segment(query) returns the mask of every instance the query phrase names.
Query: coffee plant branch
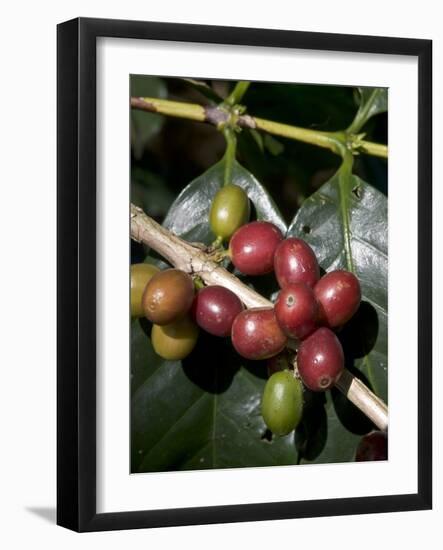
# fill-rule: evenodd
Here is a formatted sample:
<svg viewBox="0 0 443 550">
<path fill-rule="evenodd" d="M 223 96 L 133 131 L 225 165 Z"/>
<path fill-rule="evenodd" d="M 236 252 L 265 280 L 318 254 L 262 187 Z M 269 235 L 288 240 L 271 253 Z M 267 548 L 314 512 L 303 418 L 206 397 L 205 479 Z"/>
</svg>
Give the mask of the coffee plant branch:
<svg viewBox="0 0 443 550">
<path fill-rule="evenodd" d="M 233 90 L 226 99 L 225 103 L 232 106 L 240 103 L 244 95 L 247 91 L 250 85 L 250 81 L 238 81 Z"/>
<path fill-rule="evenodd" d="M 200 248 L 178 237 L 146 215 L 140 208 L 131 203 L 131 236 L 133 240 L 140 242 L 150 247 L 162 256 L 173 266 L 199 278 L 207 285 L 220 285 L 226 287 L 237 295 L 247 308 L 260 307 L 273 307 L 272 303 L 243 283 L 235 276 L 212 260 L 210 255 Z M 386 404 L 381 400 L 360 380 L 352 375 L 349 371 L 345 370 L 336 384 L 337 389 L 341 392 L 356 406 L 381 430 L 386 430 L 388 426 L 388 410 Z"/>
<path fill-rule="evenodd" d="M 354 152 L 362 152 L 384 158 L 388 158 L 388 146 L 363 140 L 361 134 L 355 134 L 343 132 L 327 132 L 303 128 L 259 118 L 246 114 L 241 114 L 241 110 L 235 108 L 231 109 L 222 104 L 218 106 L 204 106 L 196 104 L 146 97 L 131 97 L 131 108 L 154 113 L 208 123 L 220 128 L 228 124 L 239 128 L 254 129 L 278 136 L 296 140 L 329 149 L 334 153 L 342 156 L 343 144 Z"/>
</svg>

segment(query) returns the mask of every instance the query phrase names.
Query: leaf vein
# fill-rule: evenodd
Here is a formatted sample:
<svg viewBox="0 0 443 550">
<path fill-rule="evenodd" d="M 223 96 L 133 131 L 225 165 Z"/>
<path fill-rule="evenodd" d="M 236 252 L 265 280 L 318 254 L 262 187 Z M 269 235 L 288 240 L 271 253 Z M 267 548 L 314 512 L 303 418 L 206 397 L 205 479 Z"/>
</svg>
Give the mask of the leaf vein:
<svg viewBox="0 0 443 550">
<path fill-rule="evenodd" d="M 191 405 L 189 405 L 177 419 L 175 419 L 173 423 L 151 447 L 146 455 L 144 455 L 144 458 L 139 468 L 143 468 L 147 458 L 153 451 L 168 435 L 178 423 L 182 421 L 185 416 L 200 402 L 203 398 L 209 395 L 205 392 L 198 397 Z"/>
</svg>

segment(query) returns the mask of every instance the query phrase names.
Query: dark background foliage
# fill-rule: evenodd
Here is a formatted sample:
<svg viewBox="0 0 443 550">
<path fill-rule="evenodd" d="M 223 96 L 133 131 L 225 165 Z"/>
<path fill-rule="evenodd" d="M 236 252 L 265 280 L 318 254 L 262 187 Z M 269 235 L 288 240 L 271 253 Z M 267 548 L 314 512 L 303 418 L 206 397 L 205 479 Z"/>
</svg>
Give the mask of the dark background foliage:
<svg viewBox="0 0 443 550">
<path fill-rule="evenodd" d="M 190 182 L 223 157 L 225 146 L 224 137 L 213 126 L 191 121 L 142 112 L 132 112 L 142 129 L 132 140 L 132 165 L 133 199 L 143 203 L 149 215 L 161 222 L 176 195 Z M 240 136 L 237 158 L 266 188 L 277 203 L 287 223 L 291 221 L 302 202 L 334 174 L 340 163 L 340 158 L 327 150 L 292 140 L 243 132 Z M 303 127 L 329 131 L 340 130 L 348 126 L 354 117 L 357 107 L 356 89 L 347 87 L 260 82 L 252 84 L 244 99 L 248 112 L 256 116 Z M 207 98 L 184 79 L 136 76 L 132 80 L 132 95 L 163 97 L 179 101 L 207 104 Z M 387 195 L 387 162 L 365 155 L 360 155 L 355 161 L 354 172 Z M 387 144 L 387 114 L 383 113 L 370 119 L 365 128 L 369 140 Z M 231 82 L 216 81 L 210 83 L 221 96 L 226 96 L 233 86 Z"/>
<path fill-rule="evenodd" d="M 267 375 L 264 363 L 243 361 L 233 351 L 228 342 L 202 334 L 197 349 L 183 363 L 164 361 L 155 355 L 149 341 L 150 325 L 144 321 L 133 321 L 131 358 L 132 426 L 132 472 L 305 463 L 352 461 L 358 438 L 372 428 L 370 422 L 337 391 L 316 395 L 305 392 L 305 411 L 303 421 L 295 433 L 283 438 L 274 438 L 266 429 L 260 414 L 260 397 Z M 341 159 L 324 149 L 283 138 L 243 131 L 239 137 L 234 177 L 236 183 L 246 188 L 255 208 L 255 215 L 289 228 L 289 234 L 304 237 L 314 248 L 324 270 L 346 266 L 343 249 L 343 231 L 339 215 L 337 181 L 334 177 Z M 131 130 L 131 199 L 151 216 L 185 238 L 210 243 L 212 238 L 206 221 L 208 205 L 222 180 L 225 145 L 223 135 L 212 126 L 133 110 Z M 354 164 L 353 196 L 350 206 L 356 271 L 362 283 L 364 300 L 359 312 L 340 336 L 345 348 L 347 367 L 387 400 L 387 161 L 360 154 Z M 284 123 L 321 130 L 343 130 L 352 122 L 358 107 L 359 95 L 356 88 L 275 83 L 253 83 L 242 100 L 250 114 Z M 131 94 L 207 104 L 208 90 L 184 79 L 132 76 Z M 367 140 L 387 143 L 387 114 L 381 113 L 369 119 L 364 128 Z M 162 262 L 154 253 L 132 242 L 132 261 Z M 277 289 L 272 277 L 262 277 L 252 282 L 260 293 L 271 296 Z M 188 217 L 182 216 L 188 197 L 196 197 L 203 213 Z M 234 85 L 228 82 L 206 82 L 217 95 L 225 98 Z M 174 200 L 192 180 L 192 185 Z M 259 202 L 265 187 L 264 203 Z"/>
</svg>

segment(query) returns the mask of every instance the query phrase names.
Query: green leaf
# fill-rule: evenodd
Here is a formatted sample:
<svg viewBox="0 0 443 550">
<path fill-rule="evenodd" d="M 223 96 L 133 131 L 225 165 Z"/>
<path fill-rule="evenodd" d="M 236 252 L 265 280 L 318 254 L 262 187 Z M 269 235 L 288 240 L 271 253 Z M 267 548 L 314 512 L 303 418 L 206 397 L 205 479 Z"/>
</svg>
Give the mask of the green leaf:
<svg viewBox="0 0 443 550">
<path fill-rule="evenodd" d="M 264 145 L 269 152 L 274 156 L 277 156 L 281 154 L 284 150 L 284 145 L 278 140 L 269 134 L 265 134 L 264 137 Z"/>
<path fill-rule="evenodd" d="M 251 136 L 257 145 L 261 153 L 263 154 L 264 150 L 264 139 L 261 133 L 256 130 L 253 129 L 249 131 L 250 136 Z"/>
<path fill-rule="evenodd" d="M 350 243 L 353 269 L 359 279 L 362 289 L 362 303 L 358 312 L 339 334 L 345 353 L 347 368 L 366 383 L 378 396 L 387 402 L 387 305 L 388 259 L 387 200 L 384 195 L 353 174 L 341 185 L 346 197 L 341 196 L 340 173 L 337 174 L 304 202 L 289 228 L 288 235 L 303 238 L 313 247 L 322 268 L 326 271 L 349 268 L 346 253 L 346 240 Z M 318 462 L 333 462 L 351 460 L 360 436 L 371 429 L 371 424 L 348 400 L 334 389 L 328 395 L 325 403 L 316 403 L 314 418 L 324 416 L 327 420 L 327 436 L 323 450 L 313 461 Z M 319 437 L 310 430 L 309 425 L 305 432 L 304 446 L 309 439 L 313 445 Z M 343 221 L 343 204 L 345 204 L 349 228 Z M 301 461 L 312 461 L 305 457 Z"/>
<path fill-rule="evenodd" d="M 135 158 L 140 159 L 148 143 L 162 128 L 164 121 L 164 117 L 154 113 L 150 113 L 132 108 L 131 113 L 131 138 L 133 150 Z M 130 89 L 131 97 L 148 97 L 165 98 L 167 94 L 167 89 L 163 80 L 157 77 L 144 76 L 140 75 L 131 75 L 130 84 Z"/>
<path fill-rule="evenodd" d="M 216 93 L 207 83 L 203 81 L 190 78 L 183 78 L 182 80 L 186 82 L 193 88 L 198 91 L 213 105 L 215 105 L 223 102 L 223 98 Z"/>
<path fill-rule="evenodd" d="M 155 355 L 149 338 L 150 326 L 144 319 L 132 322 L 131 333 L 131 391 L 132 395 L 131 430 L 131 472 L 141 472 L 263 466 L 296 464 L 298 456 L 293 434 L 283 437 L 269 437 L 260 412 L 261 396 L 267 376 L 264 363 L 259 362 L 247 362 L 241 359 L 223 339 L 201 333 L 199 343 L 194 352 L 184 361 L 166 361 Z"/>
<path fill-rule="evenodd" d="M 228 340 L 201 334 L 199 343 L 193 353 L 183 362 L 164 361 L 154 353 L 150 340 L 150 325 L 144 319 L 132 322 L 131 339 L 131 385 L 132 397 L 131 432 L 132 438 L 131 471 L 139 472 L 295 464 L 299 458 L 293 434 L 283 438 L 272 438 L 266 430 L 260 411 L 261 398 L 267 375 L 265 363 L 244 361 L 234 351 Z M 214 238 L 209 229 L 208 217 L 212 198 L 223 183 L 224 171 L 224 159 L 186 187 L 173 204 L 163 224 L 175 233 L 190 240 L 210 243 Z M 245 189 L 254 206 L 258 219 L 268 219 L 286 231 L 286 226 L 277 208 L 261 184 L 235 161 L 232 173 L 233 182 Z"/>
<path fill-rule="evenodd" d="M 159 219 L 165 216 L 174 199 L 174 194 L 168 188 L 160 177 L 146 169 L 138 167 L 133 167 L 131 171 L 131 202 L 140 207 L 150 216 Z"/>
<path fill-rule="evenodd" d="M 387 111 L 388 107 L 388 88 L 359 88 L 360 101 L 358 110 L 354 120 L 348 129 L 349 132 L 354 133 L 358 133 L 370 118 L 376 115 Z"/>
<path fill-rule="evenodd" d="M 188 240 L 209 244 L 214 241 L 215 237 L 209 229 L 209 213 L 212 200 L 216 193 L 223 185 L 224 178 L 225 160 L 222 159 L 203 174 L 191 182 L 180 194 L 172 205 L 164 221 L 164 226 L 176 234 Z M 235 160 L 232 169 L 232 182 L 245 190 L 255 209 L 257 219 L 271 221 L 285 233 L 286 226 L 281 214 L 274 202 L 263 186 L 258 182 L 256 178 Z"/>
</svg>

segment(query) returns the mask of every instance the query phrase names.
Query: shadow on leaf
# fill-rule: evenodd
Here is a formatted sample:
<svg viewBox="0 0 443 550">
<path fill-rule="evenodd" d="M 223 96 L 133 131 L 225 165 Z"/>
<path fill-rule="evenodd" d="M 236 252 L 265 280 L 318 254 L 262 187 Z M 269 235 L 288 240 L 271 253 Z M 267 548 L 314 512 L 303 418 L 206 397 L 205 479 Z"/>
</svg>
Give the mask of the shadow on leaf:
<svg viewBox="0 0 443 550">
<path fill-rule="evenodd" d="M 182 361 L 182 366 L 185 374 L 191 381 L 205 391 L 212 394 L 220 394 L 226 391 L 229 387 L 235 374 L 240 369 L 240 359 L 230 345 L 226 345 L 226 339 L 212 336 L 201 330 L 198 343 L 194 350 L 187 358 Z"/>
<path fill-rule="evenodd" d="M 152 324 L 148 319 L 144 317 L 140 317 L 138 320 L 141 328 L 145 335 L 150 339 L 151 337 Z"/>
<path fill-rule="evenodd" d="M 268 380 L 269 376 L 267 368 L 267 361 L 249 361 L 241 357 L 241 365 L 252 374 L 257 377 L 263 380 Z"/>
<path fill-rule="evenodd" d="M 335 411 L 340 421 L 346 429 L 355 434 L 362 435 L 367 433 L 374 429 L 374 425 L 363 412 L 359 409 L 344 395 L 338 390 L 332 387 L 331 391 L 331 395 Z M 368 387 L 372 390 L 372 388 L 367 378 L 361 371 L 354 367 L 352 359 L 346 358 L 345 368 L 364 383 Z"/>
<path fill-rule="evenodd" d="M 345 368 L 362 381 L 373 391 L 373 389 L 367 377 L 355 365 L 355 360 L 369 354 L 374 347 L 377 340 L 379 329 L 379 322 L 377 312 L 373 306 L 368 302 L 362 301 L 358 310 L 349 323 L 347 323 L 339 333 L 338 336 L 342 344 L 345 356 Z M 331 392 L 332 401 L 338 418 L 345 428 L 351 432 L 360 435 L 366 434 L 374 428 L 374 424 L 352 403 L 341 393 L 337 389 L 333 388 Z"/>
<path fill-rule="evenodd" d="M 328 434 L 327 417 L 325 406 L 326 401 L 324 393 L 316 393 L 306 390 L 304 394 L 305 401 L 304 410 L 302 421 L 297 428 L 294 434 L 294 442 L 299 454 L 298 463 L 302 460 L 311 461 L 315 460 L 322 452 L 326 443 Z"/>
<path fill-rule="evenodd" d="M 238 277 L 247 285 L 263 296 L 272 301 L 275 300 L 280 289 L 276 281 L 275 274 L 273 273 L 252 277 L 245 276 L 241 274 L 238 270 L 234 270 L 234 274 Z"/>
<path fill-rule="evenodd" d="M 379 323 L 377 311 L 369 302 L 362 301 L 358 310 L 352 318 L 343 328 L 338 335 L 344 350 L 346 358 L 360 358 L 370 353 L 374 346 L 377 340 L 379 329 Z"/>
</svg>

